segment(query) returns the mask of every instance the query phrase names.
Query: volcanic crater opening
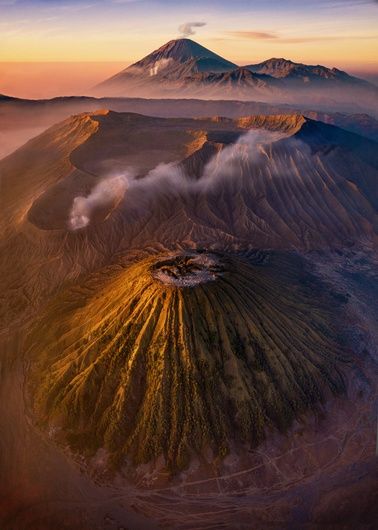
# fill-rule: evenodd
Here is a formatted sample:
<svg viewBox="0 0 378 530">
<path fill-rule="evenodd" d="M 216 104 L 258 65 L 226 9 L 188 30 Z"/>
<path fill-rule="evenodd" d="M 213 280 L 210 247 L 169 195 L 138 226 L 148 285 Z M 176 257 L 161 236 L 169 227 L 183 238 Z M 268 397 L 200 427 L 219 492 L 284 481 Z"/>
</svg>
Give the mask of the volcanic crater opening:
<svg viewBox="0 0 378 530">
<path fill-rule="evenodd" d="M 152 276 L 163 284 L 181 287 L 190 287 L 216 280 L 223 273 L 225 269 L 224 265 L 219 257 L 211 253 L 189 252 L 170 255 L 154 263 L 151 267 Z"/>
</svg>

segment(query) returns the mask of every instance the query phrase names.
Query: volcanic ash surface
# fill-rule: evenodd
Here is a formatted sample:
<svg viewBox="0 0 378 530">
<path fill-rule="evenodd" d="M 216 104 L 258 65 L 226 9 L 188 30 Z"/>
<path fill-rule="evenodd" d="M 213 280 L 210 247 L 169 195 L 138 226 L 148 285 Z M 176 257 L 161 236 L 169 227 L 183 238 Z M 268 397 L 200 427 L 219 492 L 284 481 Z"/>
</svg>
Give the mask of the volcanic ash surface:
<svg viewBox="0 0 378 530">
<path fill-rule="evenodd" d="M 222 274 L 224 268 L 219 258 L 212 254 L 185 253 L 187 254 L 175 254 L 162 260 L 160 260 L 151 267 L 152 276 L 164 284 L 180 287 L 190 287 L 216 280 L 218 276 Z"/>
</svg>

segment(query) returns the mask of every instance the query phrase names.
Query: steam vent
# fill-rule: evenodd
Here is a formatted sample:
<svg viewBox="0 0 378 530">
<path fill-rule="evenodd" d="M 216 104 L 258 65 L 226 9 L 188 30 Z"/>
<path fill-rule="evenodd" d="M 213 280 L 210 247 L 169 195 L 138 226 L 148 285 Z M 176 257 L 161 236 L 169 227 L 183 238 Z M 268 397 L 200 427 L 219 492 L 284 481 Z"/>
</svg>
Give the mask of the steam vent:
<svg viewBox="0 0 378 530">
<path fill-rule="evenodd" d="M 213 253 L 189 252 L 155 255 L 123 269 L 119 267 L 93 276 L 86 284 L 59 295 L 50 306 L 33 333 L 33 347 L 36 360 L 31 372 L 29 389 L 32 397 L 35 415 L 41 427 L 55 431 L 59 439 L 81 454 L 91 456 L 100 448 L 106 448 L 111 467 L 134 466 L 161 458 L 170 472 L 174 473 L 189 466 L 192 456 L 210 452 L 218 461 L 229 452 L 234 442 L 254 448 L 275 429 L 285 433 L 295 419 L 302 419 L 320 404 L 326 392 L 343 392 L 342 359 L 336 341 L 334 318 L 336 302 L 307 270 L 304 260 L 291 253 L 261 253 L 240 257 Z"/>
</svg>

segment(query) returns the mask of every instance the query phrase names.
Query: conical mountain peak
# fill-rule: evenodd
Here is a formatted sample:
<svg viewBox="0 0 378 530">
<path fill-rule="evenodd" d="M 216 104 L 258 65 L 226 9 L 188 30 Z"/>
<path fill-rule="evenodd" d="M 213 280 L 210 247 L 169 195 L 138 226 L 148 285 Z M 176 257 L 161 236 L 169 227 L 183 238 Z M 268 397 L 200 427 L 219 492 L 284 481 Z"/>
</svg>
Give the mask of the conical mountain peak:
<svg viewBox="0 0 378 530">
<path fill-rule="evenodd" d="M 272 58 L 257 64 L 250 64 L 246 66 L 240 66 L 224 58 L 191 39 L 181 38 L 169 41 L 140 60 L 95 87 L 95 92 L 115 96 L 160 97 L 198 97 L 228 99 L 246 99 L 257 98 L 262 101 L 274 97 L 279 97 L 281 101 L 292 100 L 294 95 L 293 90 L 300 89 L 303 97 L 307 97 L 308 88 L 313 85 L 320 89 L 327 89 L 326 96 L 328 99 L 331 95 L 328 89 L 337 91 L 339 86 L 353 86 L 365 91 L 369 98 L 376 98 L 376 87 L 336 69 L 318 65 L 314 66 L 294 62 L 284 58 Z"/>
<path fill-rule="evenodd" d="M 97 284 L 95 291 L 83 289 L 80 304 L 72 304 L 72 292 L 65 293 L 51 304 L 45 321 L 39 324 L 31 341 L 37 346 L 30 387 L 34 396 L 34 410 L 43 424 L 53 426 L 74 450 L 87 454 L 102 447 L 108 451 L 110 465 L 145 464 L 163 458 L 167 469 L 174 473 L 188 466 L 194 454 L 201 455 L 210 447 L 215 459 L 226 456 L 233 441 L 256 447 L 270 429 L 287 430 L 295 419 L 317 407 L 325 391 L 340 392 L 345 388 L 338 368 L 343 359 L 338 349 L 326 292 L 303 288 L 303 263 L 293 257 L 259 253 L 249 258 L 193 251 L 151 256 L 109 277 L 105 285 Z M 306 273 L 306 285 L 314 285 L 315 279 Z"/>
<path fill-rule="evenodd" d="M 217 63 L 218 69 L 220 63 L 226 71 L 237 67 L 237 65 L 225 59 L 201 45 L 190 39 L 178 39 L 176 40 L 171 40 L 136 63 L 135 63 L 130 67 L 148 67 L 155 64 L 159 61 L 172 61 L 178 63 L 184 63 L 191 60 L 196 60 L 205 59 L 213 61 Z"/>
</svg>

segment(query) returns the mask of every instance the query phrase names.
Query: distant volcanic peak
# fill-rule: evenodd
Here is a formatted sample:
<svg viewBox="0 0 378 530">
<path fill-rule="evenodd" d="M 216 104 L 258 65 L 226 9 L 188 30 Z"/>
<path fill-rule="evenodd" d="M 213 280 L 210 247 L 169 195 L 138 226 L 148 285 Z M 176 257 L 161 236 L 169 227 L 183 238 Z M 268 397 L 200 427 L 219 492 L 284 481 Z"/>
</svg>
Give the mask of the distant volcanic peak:
<svg viewBox="0 0 378 530">
<path fill-rule="evenodd" d="M 166 82 L 187 78 L 187 77 L 200 72 L 227 72 L 236 68 L 236 64 L 226 60 L 220 56 L 197 43 L 189 39 L 178 39 L 169 42 L 145 57 L 133 64 L 114 76 L 97 86 L 113 86 L 114 89 L 119 82 L 130 82 L 135 83 L 142 82 L 155 82 L 160 79 Z"/>
<path fill-rule="evenodd" d="M 282 58 L 271 58 L 252 66 L 260 67 L 265 66 L 280 68 L 286 68 L 296 66 L 297 66 L 301 63 L 296 63 L 288 59 Z"/>
<path fill-rule="evenodd" d="M 144 58 L 133 65 L 134 66 L 144 66 L 144 64 L 154 63 L 155 62 L 164 59 L 170 59 L 181 63 L 191 59 L 210 59 L 224 64 L 228 68 L 236 68 L 237 65 L 226 60 L 217 54 L 211 51 L 190 39 L 178 39 L 170 41 Z"/>
<path fill-rule="evenodd" d="M 362 90 L 370 100 L 377 94 L 377 87 L 335 68 L 329 68 L 319 65 L 306 65 L 282 58 L 272 58 L 257 64 L 241 66 L 227 60 L 190 39 L 172 40 L 122 71 L 95 87 L 96 92 L 109 90 L 109 95 L 148 97 L 197 97 L 235 99 L 272 98 L 273 94 L 282 100 L 296 101 L 296 95 L 293 91 L 298 88 L 338 89 L 339 85 L 350 90 L 345 95 L 346 99 L 355 98 L 352 89 Z M 306 94 L 304 89 L 301 97 L 311 97 L 311 93 Z M 331 93 L 323 93 L 324 97 L 331 98 Z"/>
<path fill-rule="evenodd" d="M 237 68 L 237 65 L 226 60 L 202 46 L 189 39 L 178 39 L 169 42 L 110 79 L 116 81 L 120 79 L 125 75 L 129 75 L 136 79 L 145 77 L 155 78 L 157 76 L 173 80 L 200 72 L 224 72 Z"/>
<path fill-rule="evenodd" d="M 257 64 L 244 66 L 255 74 L 263 75 L 281 81 L 281 87 L 285 87 L 290 90 L 290 86 L 304 86 L 309 83 L 316 83 L 319 87 L 324 86 L 330 87 L 337 86 L 340 82 L 340 86 L 347 88 L 353 87 L 368 90 L 370 94 L 377 94 L 377 88 L 372 84 L 362 79 L 350 75 L 344 71 L 336 68 L 331 68 L 321 65 L 308 65 L 301 63 L 297 63 L 284 58 L 272 58 Z"/>
<path fill-rule="evenodd" d="M 282 58 L 272 58 L 257 64 L 245 66 L 254 73 L 266 74 L 276 78 L 281 78 L 305 76 L 311 76 L 326 79 L 354 79 L 346 73 L 335 68 L 330 68 L 320 65 L 306 65 L 302 63 L 296 63 L 290 60 Z"/>
<path fill-rule="evenodd" d="M 201 454 L 211 447 L 214 457 L 226 455 L 231 441 L 257 446 L 271 427 L 286 430 L 292 422 L 323 399 L 325 389 L 340 393 L 344 387 L 338 368 L 341 358 L 335 339 L 332 313 L 335 303 L 305 270 L 304 263 L 295 257 L 264 254 L 264 259 L 240 258 L 210 253 L 163 254 L 144 259 L 125 270 L 93 277 L 87 284 L 63 294 L 54 301 L 34 332 L 32 339 L 36 356 L 30 376 L 30 388 L 35 411 L 41 421 L 58 428 L 59 438 L 81 453 L 105 448 L 110 456 L 109 465 L 142 464 L 163 457 L 171 473 L 185 468 L 194 453 Z M 199 276 L 205 280 L 189 286 L 175 282 Z M 216 274 L 216 281 L 208 281 L 207 273 Z"/>
</svg>

